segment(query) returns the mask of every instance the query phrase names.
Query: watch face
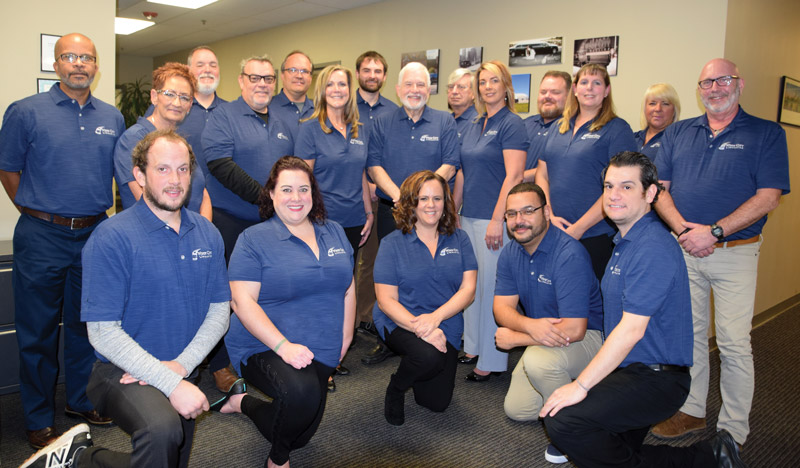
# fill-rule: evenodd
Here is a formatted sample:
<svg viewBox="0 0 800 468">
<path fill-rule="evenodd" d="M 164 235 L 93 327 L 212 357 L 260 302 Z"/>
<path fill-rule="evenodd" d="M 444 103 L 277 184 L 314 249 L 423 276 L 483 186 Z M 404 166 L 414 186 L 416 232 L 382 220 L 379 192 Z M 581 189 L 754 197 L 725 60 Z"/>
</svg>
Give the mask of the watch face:
<svg viewBox="0 0 800 468">
<path fill-rule="evenodd" d="M 715 225 L 711 227 L 711 232 L 715 237 L 719 238 L 723 237 L 723 230 L 720 226 L 716 225 Z"/>
</svg>

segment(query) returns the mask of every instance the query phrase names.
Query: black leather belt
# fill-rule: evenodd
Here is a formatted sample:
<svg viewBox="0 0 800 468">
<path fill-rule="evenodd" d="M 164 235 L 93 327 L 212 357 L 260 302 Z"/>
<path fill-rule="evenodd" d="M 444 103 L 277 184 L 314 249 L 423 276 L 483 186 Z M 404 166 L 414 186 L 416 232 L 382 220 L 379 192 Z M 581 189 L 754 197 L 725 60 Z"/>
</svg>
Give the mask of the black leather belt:
<svg viewBox="0 0 800 468">
<path fill-rule="evenodd" d="M 689 373 L 689 367 L 666 364 L 650 364 L 646 366 L 655 371 L 672 371 L 684 373 Z"/>
<path fill-rule="evenodd" d="M 105 213 L 92 216 L 76 218 L 69 218 L 32 209 L 23 206 L 22 211 L 23 213 L 44 221 L 50 222 L 54 224 L 70 227 L 72 229 L 81 229 L 89 227 L 100 221 L 104 217 Z"/>
</svg>

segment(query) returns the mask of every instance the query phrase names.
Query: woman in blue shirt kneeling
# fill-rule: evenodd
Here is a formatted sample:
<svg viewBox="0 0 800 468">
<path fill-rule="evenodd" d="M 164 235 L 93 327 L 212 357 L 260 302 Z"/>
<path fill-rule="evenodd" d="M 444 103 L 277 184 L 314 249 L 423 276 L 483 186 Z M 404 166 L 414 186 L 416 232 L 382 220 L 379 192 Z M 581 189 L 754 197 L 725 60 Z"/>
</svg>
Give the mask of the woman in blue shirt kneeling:
<svg viewBox="0 0 800 468">
<path fill-rule="evenodd" d="M 417 403 L 433 411 L 442 412 L 447 408 L 452 398 L 459 345 L 463 329 L 462 311 L 473 300 L 476 286 L 477 264 L 471 244 L 465 232 L 456 228 L 456 212 L 448 185 L 441 176 L 428 170 L 414 173 L 400 187 L 401 195 L 392 213 L 399 228 L 382 240 L 375 262 L 374 275 L 377 300 L 373 315 L 376 328 L 390 349 L 402 356 L 398 369 L 391 377 L 385 396 L 385 418 L 391 425 L 402 425 L 404 421 L 404 402 L 406 389 L 412 388 Z"/>
</svg>

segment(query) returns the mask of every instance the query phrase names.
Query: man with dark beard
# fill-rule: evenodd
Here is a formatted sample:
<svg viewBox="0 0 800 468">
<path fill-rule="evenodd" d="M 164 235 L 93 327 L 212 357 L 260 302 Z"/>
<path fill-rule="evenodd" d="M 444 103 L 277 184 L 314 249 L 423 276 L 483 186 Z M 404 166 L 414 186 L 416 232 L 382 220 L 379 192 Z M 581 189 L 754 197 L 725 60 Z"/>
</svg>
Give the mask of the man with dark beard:
<svg viewBox="0 0 800 468">
<path fill-rule="evenodd" d="M 147 135 L 133 150 L 134 176 L 143 189 L 143 196 L 136 204 L 101 224 L 83 249 L 83 271 L 82 320 L 86 322 L 90 341 L 97 357 L 87 388 L 88 396 L 100 411 L 109 415 L 118 426 L 131 435 L 132 453 L 122 453 L 92 446 L 87 426 L 79 425 L 29 459 L 25 466 L 56 457 L 66 466 L 112 466 L 187 467 L 193 438 L 195 419 L 210 407 L 204 393 L 191 382 L 197 366 L 228 329 L 230 295 L 221 236 L 209 221 L 182 206 L 189 192 L 195 157 L 185 140 L 172 130 L 158 130 Z"/>
<path fill-rule="evenodd" d="M 537 102 L 537 107 L 539 114 L 529 117 L 524 121 L 530 143 L 526 160 L 524 176 L 525 181 L 533 181 L 540 154 L 544 149 L 551 124 L 561 117 L 571 88 L 571 77 L 567 72 L 550 70 L 545 73 L 540 84 Z"/>
<path fill-rule="evenodd" d="M 499 325 L 495 338 L 498 348 L 508 350 L 520 346 L 527 347 L 514 371 L 504 405 L 507 417 L 519 421 L 536 421 L 544 401 L 558 388 L 572 381 L 592 359 L 602 344 L 602 305 L 599 287 L 588 254 L 581 244 L 559 229 L 549 229 L 550 208 L 540 187 L 531 183 L 521 183 L 511 189 L 507 198 L 505 218 L 509 236 L 516 241 L 506 246 L 498 259 L 496 290 L 493 307 L 495 318 Z M 551 445 L 547 447 L 545 458 L 552 463 L 566 463 L 566 458 Z M 523 305 L 525 316 L 518 312 L 517 305 Z"/>
</svg>

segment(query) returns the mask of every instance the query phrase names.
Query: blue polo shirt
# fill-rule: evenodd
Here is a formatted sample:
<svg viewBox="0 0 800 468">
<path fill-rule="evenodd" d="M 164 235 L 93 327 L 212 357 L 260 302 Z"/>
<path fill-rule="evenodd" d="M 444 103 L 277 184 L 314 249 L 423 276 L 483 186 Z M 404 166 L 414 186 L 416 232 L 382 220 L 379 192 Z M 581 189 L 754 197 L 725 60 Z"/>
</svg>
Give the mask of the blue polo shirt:
<svg viewBox="0 0 800 468">
<path fill-rule="evenodd" d="M 368 136 L 364 127 L 360 126 L 357 138 L 351 137 L 352 124 L 346 127 L 346 137 L 333 128 L 328 118 L 325 123 L 332 132 L 326 135 L 317 118 L 301 123 L 295 145 L 294 155 L 302 159 L 315 160 L 313 171 L 321 190 L 328 218 L 346 227 L 362 226 L 366 221 L 363 198 L 362 177 L 366 166 Z"/>
<path fill-rule="evenodd" d="M 709 126 L 706 115 L 681 121 L 668 127 L 662 140 L 662 147 L 655 161 L 660 179 L 671 182 L 670 193 L 678 210 L 687 221 L 710 225 L 729 215 L 750 198 L 761 188 L 776 188 L 786 195 L 790 190 L 787 143 L 785 132 L 778 124 L 749 115 L 740 108 L 732 123 L 715 138 Z M 767 214 L 750 226 L 725 237 L 724 241 L 750 238 L 760 234 L 767 219 Z"/>
<path fill-rule="evenodd" d="M 533 169 L 537 167 L 539 159 L 545 148 L 549 131 L 553 128 L 553 124 L 559 120 L 558 118 L 554 119 L 547 123 L 544 123 L 541 114 L 528 117 L 524 121 L 530 145 L 529 146 L 526 161 L 525 170 Z M 557 131 L 557 124 L 554 130 Z"/>
<path fill-rule="evenodd" d="M 60 89 L 59 85 L 53 85 L 47 93 L 40 93 L 12 103 L 6 110 L 0 130 L 0 170 L 22 173 L 14 203 L 21 206 L 67 217 L 82 217 L 100 214 L 112 206 L 113 153 L 116 142 L 125 129 L 124 119 L 118 110 L 90 94 L 83 108 Z"/>
<path fill-rule="evenodd" d="M 688 276 L 682 251 L 678 243 L 660 221 L 655 212 L 650 211 L 634 224 L 623 238 L 618 232 L 614 238 L 615 247 L 601 282 L 604 312 L 604 334 L 608 336 L 621 320 L 623 312 L 650 317 L 644 337 L 635 345 L 620 365 L 622 367 L 638 362 L 645 364 L 669 364 L 681 366 L 692 366 L 693 330 Z"/>
<path fill-rule="evenodd" d="M 518 296 L 527 316 L 534 319 L 545 318 L 588 318 L 587 329 L 603 330 L 602 301 L 598 282 L 593 272 L 589 256 L 584 246 L 561 230 L 551 226 L 547 231 L 534 253 L 530 256 L 522 245 L 515 241 L 510 242 L 503 249 L 498 259 L 495 296 Z"/>
<path fill-rule="evenodd" d="M 459 138 L 463 138 L 462 137 L 468 125 L 469 125 L 474 121 L 477 116 L 477 112 L 474 105 L 470 105 L 459 117 L 455 117 L 453 113 L 456 123 Z"/>
<path fill-rule="evenodd" d="M 173 360 L 188 346 L 206 317 L 210 304 L 231 300 L 225 263 L 223 241 L 217 229 L 207 220 L 198 214 L 182 208 L 180 232 L 176 232 L 157 217 L 141 199 L 133 207 L 102 222 L 89 239 L 82 252 L 83 278 L 81 320 L 85 322 L 110 321 L 121 321 L 122 328 L 146 351 L 159 360 Z M 98 354 L 100 361 L 109 362 Z"/>
<path fill-rule="evenodd" d="M 612 157 L 621 151 L 634 151 L 638 150 L 631 128 L 623 119 L 616 117 L 596 132 L 589 132 L 590 121 L 581 126 L 573 137 L 574 117 L 570 123 L 570 129 L 563 134 L 558 131 L 558 123 L 549 133 L 544 151 L 539 158 L 546 163 L 550 189 L 550 202 L 554 214 L 573 223 L 583 216 L 602 194 L 603 188 L 602 172 Z M 585 232 L 583 238 L 612 234 L 615 230 L 610 221 L 600 221 Z"/>
<path fill-rule="evenodd" d="M 464 231 L 457 229 L 451 236 L 439 234 L 435 257 L 428 248 L 417 236 L 416 230 L 404 235 L 401 230 L 395 230 L 381 241 L 374 265 L 374 283 L 398 286 L 398 298 L 401 305 L 410 313 L 415 316 L 433 312 L 452 298 L 461 286 L 464 271 L 477 270 L 478 266 L 469 238 Z M 448 342 L 459 349 L 463 330 L 463 317 L 460 312 L 441 323 L 439 327 L 444 333 Z M 378 306 L 376 301 L 373 311 L 373 319 L 380 336 L 385 339 L 384 327 L 391 333 L 397 326 Z"/>
<path fill-rule="evenodd" d="M 239 236 L 229 264 L 230 281 L 261 282 L 258 303 L 269 319 L 290 342 L 304 345 L 314 353 L 314 360 L 331 367 L 338 366 L 343 340 L 344 298 L 353 276 L 353 251 L 340 225 L 332 220 L 322 225 L 314 224 L 319 253 L 318 260 L 305 242 L 291 234 L 278 216 L 248 228 Z M 225 341 L 231 360 L 237 371 L 253 355 L 270 349 L 251 334 L 234 313 Z"/>
<path fill-rule="evenodd" d="M 645 154 L 651 161 L 655 161 L 656 156 L 661 146 L 661 140 L 664 134 L 663 130 L 655 135 L 646 143 L 645 142 L 647 128 L 634 133 L 634 137 L 636 141 L 640 153 Z"/>
<path fill-rule="evenodd" d="M 506 173 L 505 160 L 503 154 L 503 150 L 517 150 L 528 151 L 528 141 L 524 123 L 520 117 L 504 107 L 489 119 L 484 129 L 484 117 L 468 125 L 461 138 L 462 143 L 461 158 L 463 167 L 464 183 L 462 216 L 480 219 L 490 219 L 495 208 Z"/>
<path fill-rule="evenodd" d="M 374 120 L 385 114 L 390 113 L 398 109 L 398 105 L 381 95 L 375 105 L 371 106 L 368 102 L 364 100 L 359 92 L 356 92 L 356 98 L 359 115 L 359 119 L 363 125 L 363 128 L 371 129 Z"/>
<path fill-rule="evenodd" d="M 288 129 L 279 119 L 269 118 L 269 124 L 265 123 L 248 105 L 241 96 L 237 100 L 222 104 L 211 114 L 202 137 L 203 159 L 208 162 L 223 158 L 230 158 L 249 175 L 263 186 L 273 165 L 280 157 L 294 154 L 294 140 Z M 243 200 L 224 186 L 214 176 L 209 176 L 206 185 L 214 206 L 240 219 L 251 221 L 260 221 L 258 207 Z"/>
<path fill-rule="evenodd" d="M 299 109 L 286 95 L 283 88 L 280 93 L 273 97 L 269 105 L 269 116 L 277 118 L 283 122 L 285 126 L 291 133 L 292 137 L 296 139 L 300 120 L 310 117 L 314 111 L 314 103 L 306 96 L 302 112 Z"/>
<path fill-rule="evenodd" d="M 444 164 L 453 165 L 457 170 L 460 166 L 460 148 L 457 129 L 452 115 L 426 106 L 420 118 L 416 123 L 411 120 L 403 107 L 397 108 L 394 112 L 385 114 L 373 121 L 373 127 L 370 132 L 367 167 L 381 166 L 387 173 L 393 182 L 399 187 L 408 176 L 417 171 L 426 170 L 435 171 Z M 377 195 L 385 199 L 392 199 L 378 188 Z"/>
<path fill-rule="evenodd" d="M 156 130 L 155 126 L 145 117 L 140 117 L 134 125 L 124 132 L 117 142 L 114 154 L 114 177 L 118 186 L 123 209 L 127 209 L 135 204 L 136 200 L 127 184 L 135 180 L 132 170 L 132 152 L 136 145 L 148 134 Z M 191 194 L 185 205 L 189 210 L 199 212 L 202 202 L 205 185 L 205 179 L 199 167 L 195 167 L 192 172 L 191 183 Z"/>
</svg>

